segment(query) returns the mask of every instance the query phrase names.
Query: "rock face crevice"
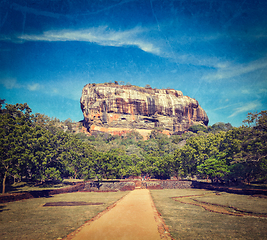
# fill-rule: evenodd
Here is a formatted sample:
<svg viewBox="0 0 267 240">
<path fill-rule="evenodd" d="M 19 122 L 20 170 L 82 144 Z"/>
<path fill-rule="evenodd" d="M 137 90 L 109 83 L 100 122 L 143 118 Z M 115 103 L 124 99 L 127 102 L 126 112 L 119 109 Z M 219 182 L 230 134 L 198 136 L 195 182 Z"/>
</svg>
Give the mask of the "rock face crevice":
<svg viewBox="0 0 267 240">
<path fill-rule="evenodd" d="M 83 88 L 80 102 L 84 117 L 84 125 L 89 132 L 96 131 L 108 132 L 112 134 L 118 134 L 133 130 L 139 131 L 143 135 L 148 133 L 156 127 L 162 128 L 168 134 L 178 134 L 188 130 L 189 127 L 196 124 L 207 126 L 209 121 L 206 113 L 200 106 L 197 100 L 183 95 L 183 92 L 172 89 L 150 89 L 133 86 L 122 86 L 111 83 L 107 84 L 88 84 Z"/>
</svg>

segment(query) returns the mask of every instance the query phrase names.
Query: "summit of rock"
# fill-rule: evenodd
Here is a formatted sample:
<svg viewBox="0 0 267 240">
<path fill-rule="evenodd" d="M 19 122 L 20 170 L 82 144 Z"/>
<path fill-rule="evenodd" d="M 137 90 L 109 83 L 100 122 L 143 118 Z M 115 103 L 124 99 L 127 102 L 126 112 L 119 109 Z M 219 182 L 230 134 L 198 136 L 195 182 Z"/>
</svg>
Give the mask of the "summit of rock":
<svg viewBox="0 0 267 240">
<path fill-rule="evenodd" d="M 133 130 L 137 131 L 146 137 L 155 127 L 160 127 L 167 134 L 178 134 L 187 131 L 190 126 L 197 124 L 207 126 L 209 121 L 207 114 L 200 106 L 197 100 L 183 95 L 183 92 L 172 89 L 160 89 L 144 88 L 135 86 L 121 85 L 109 83 L 103 84 L 87 84 L 83 89 L 80 101 L 84 119 L 83 123 L 89 132 L 99 131 L 100 132 L 107 132 L 113 134 L 122 134 Z"/>
</svg>

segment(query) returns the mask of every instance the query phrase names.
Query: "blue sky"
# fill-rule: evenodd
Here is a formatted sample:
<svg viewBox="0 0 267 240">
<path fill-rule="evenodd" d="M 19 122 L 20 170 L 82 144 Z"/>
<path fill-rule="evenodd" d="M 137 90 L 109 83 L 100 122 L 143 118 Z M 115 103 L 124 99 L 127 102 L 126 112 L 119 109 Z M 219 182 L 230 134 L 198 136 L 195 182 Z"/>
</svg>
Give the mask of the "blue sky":
<svg viewBox="0 0 267 240">
<path fill-rule="evenodd" d="M 155 88 L 172 88 L 183 91 L 184 95 L 197 99 L 208 115 L 211 125 L 217 122 L 230 123 L 234 126 L 240 126 L 249 112 L 267 110 L 267 0 L 261 0 L 190 0 L 102 0 L 44 0 L 1 0 L 0 5 L 0 98 L 11 104 L 28 102 L 34 113 L 38 112 L 63 120 L 70 118 L 75 122 L 83 119 L 79 101 L 83 86 L 89 83 L 99 83 L 119 81 L 143 87 L 148 84 Z"/>
</svg>

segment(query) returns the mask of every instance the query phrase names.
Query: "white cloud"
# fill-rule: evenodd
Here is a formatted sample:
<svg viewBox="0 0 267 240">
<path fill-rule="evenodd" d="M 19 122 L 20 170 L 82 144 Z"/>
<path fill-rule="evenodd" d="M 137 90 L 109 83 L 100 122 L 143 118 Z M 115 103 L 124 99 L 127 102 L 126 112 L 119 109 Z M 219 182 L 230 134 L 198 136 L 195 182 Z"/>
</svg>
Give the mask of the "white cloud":
<svg viewBox="0 0 267 240">
<path fill-rule="evenodd" d="M 231 104 L 216 108 L 217 109 L 213 109 L 213 111 L 221 110 L 224 109 L 239 105 L 238 103 L 234 103 L 236 104 Z M 228 102 L 229 100 L 230 99 L 226 99 L 225 102 Z"/>
<path fill-rule="evenodd" d="M 153 54 L 170 60 L 174 62 L 178 65 L 181 64 L 210 67 L 218 70 L 215 73 L 207 74 L 201 78 L 209 82 L 217 80 L 230 78 L 263 68 L 267 66 L 267 62 L 266 59 L 256 61 L 246 65 L 234 65 L 227 61 L 223 61 L 219 58 L 215 56 L 204 56 L 201 54 L 189 54 L 183 47 L 178 45 L 188 44 L 189 40 L 194 41 L 203 41 L 208 42 L 222 37 L 222 34 L 195 36 L 185 36 L 185 37 L 177 35 L 168 39 L 165 39 L 157 33 L 157 27 L 146 28 L 138 26 L 134 28 L 126 30 L 117 30 L 111 29 L 107 26 L 99 26 L 85 29 L 73 30 L 75 29 L 53 30 L 46 31 L 40 34 L 28 34 L 18 35 L 17 38 L 11 38 L 7 36 L 0 36 L 0 40 L 11 41 L 18 43 L 22 43 L 26 41 L 37 41 L 60 42 L 75 41 L 92 43 L 104 46 L 121 47 L 127 47 L 131 46 L 136 47 L 145 52 Z"/>
<path fill-rule="evenodd" d="M 216 64 L 215 67 L 220 69 L 224 69 L 230 66 L 230 63 L 228 62 L 220 62 Z"/>
<path fill-rule="evenodd" d="M 105 46 L 125 47 L 126 46 L 135 46 L 146 52 L 152 53 L 158 55 L 160 54 L 160 49 L 140 35 L 147 31 L 147 30 L 140 27 L 136 27 L 132 29 L 123 31 L 117 31 L 109 29 L 107 26 L 103 26 L 96 28 L 92 28 L 81 30 L 67 30 L 51 31 L 47 31 L 39 35 L 25 34 L 17 38 L 24 41 L 77 41 L 94 43 Z"/>
<path fill-rule="evenodd" d="M 70 77 L 65 77 L 63 75 L 61 79 L 55 79 L 46 83 L 40 87 L 40 90 L 44 93 L 51 96 L 59 96 L 70 99 L 75 101 L 79 100 L 81 96 L 81 92 L 84 85 L 83 79 Z"/>
<path fill-rule="evenodd" d="M 251 72 L 261 69 L 263 69 L 267 67 L 267 58 L 263 58 L 255 61 L 248 64 L 243 64 L 231 66 L 219 69 L 218 69 L 216 73 L 208 74 L 202 77 L 202 79 L 207 81 L 210 82 L 223 79 L 227 79 L 235 77 Z"/>
<path fill-rule="evenodd" d="M 35 91 L 41 94 L 43 93 L 49 95 L 56 96 L 61 96 L 70 99 L 75 100 L 79 100 L 81 95 L 81 90 L 84 84 L 81 83 L 81 79 L 63 79 L 63 81 L 57 80 L 52 81 L 48 82 L 44 81 L 42 83 L 32 82 L 26 82 L 18 81 L 16 78 L 8 77 L 6 73 L 0 72 L 0 89 L 1 87 L 8 90 L 14 89 L 18 89 L 27 90 L 33 92 Z"/>
<path fill-rule="evenodd" d="M 8 89 L 21 88 L 22 87 L 21 85 L 17 83 L 17 79 L 15 78 L 2 78 L 4 79 L 0 79 L 0 84 L 4 85 L 5 88 Z"/>
<path fill-rule="evenodd" d="M 0 84 L 5 85 L 3 86 L 7 89 L 13 89 L 22 88 L 26 89 L 30 91 L 36 91 L 41 89 L 42 87 L 39 83 L 35 83 L 29 84 L 18 83 L 16 78 L 4 78 L 0 79 Z"/>
<path fill-rule="evenodd" d="M 241 93 L 246 94 L 250 94 L 251 93 L 250 90 L 246 89 L 241 90 Z"/>
<path fill-rule="evenodd" d="M 257 108 L 261 106 L 263 104 L 259 103 L 261 102 L 256 101 L 248 103 L 241 107 L 235 109 L 233 114 L 232 114 L 229 116 L 227 117 L 229 118 L 233 117 L 239 114 L 244 112 L 255 111 L 256 109 Z"/>
<path fill-rule="evenodd" d="M 29 84 L 27 85 L 27 89 L 31 91 L 35 91 L 40 89 L 41 85 L 37 83 L 33 83 L 35 84 Z"/>
<path fill-rule="evenodd" d="M 219 63 L 219 59 L 216 57 L 204 57 L 200 55 L 186 54 L 187 53 L 181 54 L 179 54 L 172 51 L 173 52 L 164 51 L 166 52 L 161 51 L 160 54 L 157 54 L 161 57 L 163 57 L 171 60 L 177 64 L 177 65 L 181 64 L 199 66 L 204 66 L 208 67 L 217 68 Z M 227 63 L 223 64 L 226 65 L 226 64 Z"/>
<path fill-rule="evenodd" d="M 229 61 L 222 62 L 218 57 L 211 57 L 193 54 L 189 54 L 181 47 L 178 52 L 174 49 L 177 44 L 182 44 L 178 36 L 170 42 L 168 39 L 163 39 L 162 37 L 158 36 L 157 29 L 152 27 L 150 29 L 138 26 L 134 28 L 126 30 L 115 30 L 111 29 L 107 26 L 100 26 L 86 29 L 75 30 L 71 29 L 57 30 L 52 30 L 46 31 L 41 34 L 25 34 L 17 36 L 17 38 L 11 38 L 7 36 L 0 36 L 0 40 L 9 41 L 16 43 L 22 43 L 26 41 L 37 41 L 60 42 L 74 41 L 94 43 L 102 46 L 125 47 L 134 46 L 145 52 L 153 54 L 170 60 L 176 63 L 177 65 L 182 64 L 200 66 L 205 66 L 222 69 L 226 69 L 229 65 Z M 217 35 L 215 36 L 209 36 L 205 38 L 205 41 L 210 41 L 218 37 Z M 198 39 L 203 39 L 202 37 Z"/>
<path fill-rule="evenodd" d="M 51 91 L 53 94 L 58 94 L 59 92 L 57 88 L 52 88 Z"/>
<path fill-rule="evenodd" d="M 267 88 L 263 88 L 259 90 L 259 93 L 267 93 Z"/>
</svg>

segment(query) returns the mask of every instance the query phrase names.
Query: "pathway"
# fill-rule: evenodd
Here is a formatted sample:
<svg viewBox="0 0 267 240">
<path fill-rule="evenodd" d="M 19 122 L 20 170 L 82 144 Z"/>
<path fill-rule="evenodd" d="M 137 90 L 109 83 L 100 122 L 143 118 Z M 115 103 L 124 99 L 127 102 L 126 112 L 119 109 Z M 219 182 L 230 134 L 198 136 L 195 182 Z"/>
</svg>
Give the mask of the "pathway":
<svg viewBox="0 0 267 240">
<path fill-rule="evenodd" d="M 126 240 L 150 240 L 171 239 L 165 231 L 163 227 L 163 223 L 161 219 L 158 215 L 148 189 L 137 189 L 132 191 L 116 203 L 116 206 L 112 208 L 107 212 L 97 219 L 84 225 L 74 233 L 69 235 L 66 239 L 77 240 Z"/>
</svg>

